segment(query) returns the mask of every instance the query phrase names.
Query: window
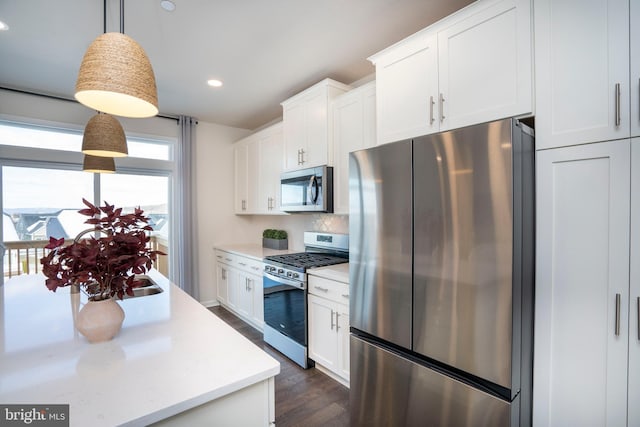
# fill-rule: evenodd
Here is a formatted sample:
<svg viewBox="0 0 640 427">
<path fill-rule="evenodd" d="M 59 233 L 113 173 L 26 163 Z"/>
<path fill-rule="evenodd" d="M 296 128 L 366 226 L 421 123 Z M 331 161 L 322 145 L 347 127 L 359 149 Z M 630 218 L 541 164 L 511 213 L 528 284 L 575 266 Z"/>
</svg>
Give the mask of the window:
<svg viewBox="0 0 640 427">
<path fill-rule="evenodd" d="M 3 261 L 5 278 L 18 274 L 31 273 L 40 271 L 39 259 L 44 255 L 44 247 L 50 237 L 72 239 L 80 232 L 90 227 L 83 222 L 87 219 L 76 212 L 83 207 L 82 197 L 99 206 L 106 202 L 128 210 L 140 206 L 151 219 L 154 230 L 152 237 L 153 247 L 169 255 L 161 258 L 155 267 L 163 274 L 169 275 L 169 266 L 172 207 L 170 201 L 173 169 L 172 154 L 174 144 L 169 141 L 127 137 L 130 156 L 119 165 L 120 159 L 116 159 L 118 174 L 90 174 L 82 171 L 82 156 L 80 152 L 82 135 L 75 130 L 19 124 L 0 121 L 0 155 L 3 223 L 0 236 L 5 250 Z"/>
</svg>

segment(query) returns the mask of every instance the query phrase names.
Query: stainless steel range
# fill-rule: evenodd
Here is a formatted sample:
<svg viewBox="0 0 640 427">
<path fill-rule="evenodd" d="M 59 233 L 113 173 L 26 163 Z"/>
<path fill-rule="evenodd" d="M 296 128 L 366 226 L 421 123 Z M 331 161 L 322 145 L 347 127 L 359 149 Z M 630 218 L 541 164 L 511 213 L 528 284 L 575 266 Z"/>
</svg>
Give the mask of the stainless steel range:
<svg viewBox="0 0 640 427">
<path fill-rule="evenodd" d="M 307 325 L 307 269 L 343 263 L 348 262 L 348 235 L 326 233 L 304 232 L 305 252 L 270 256 L 264 258 L 263 286 L 264 290 L 264 341 L 275 348 L 305 369 L 314 365 L 307 357 L 308 334 Z"/>
</svg>

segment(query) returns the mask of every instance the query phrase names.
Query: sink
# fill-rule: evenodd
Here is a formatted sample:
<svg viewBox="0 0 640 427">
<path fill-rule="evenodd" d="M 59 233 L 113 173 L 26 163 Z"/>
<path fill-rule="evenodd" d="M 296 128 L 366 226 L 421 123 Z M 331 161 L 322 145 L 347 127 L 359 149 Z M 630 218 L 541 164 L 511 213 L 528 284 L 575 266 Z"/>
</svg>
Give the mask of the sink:
<svg viewBox="0 0 640 427">
<path fill-rule="evenodd" d="M 133 289 L 133 297 L 126 294 L 124 295 L 124 299 L 142 297 L 161 293 L 164 290 L 148 276 L 144 275 L 136 276 L 136 280 L 142 282 L 139 286 Z"/>
</svg>

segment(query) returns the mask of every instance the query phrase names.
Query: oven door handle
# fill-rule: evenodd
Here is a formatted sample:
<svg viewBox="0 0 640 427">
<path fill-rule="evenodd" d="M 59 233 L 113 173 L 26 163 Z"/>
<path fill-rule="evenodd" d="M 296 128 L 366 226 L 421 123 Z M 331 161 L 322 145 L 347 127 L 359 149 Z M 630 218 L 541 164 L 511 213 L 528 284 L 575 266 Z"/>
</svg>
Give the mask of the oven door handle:
<svg viewBox="0 0 640 427">
<path fill-rule="evenodd" d="M 301 289 L 305 289 L 304 283 L 294 280 L 284 278 L 275 276 L 265 272 L 263 272 L 263 276 L 269 279 L 282 284 L 292 286 Z"/>
</svg>

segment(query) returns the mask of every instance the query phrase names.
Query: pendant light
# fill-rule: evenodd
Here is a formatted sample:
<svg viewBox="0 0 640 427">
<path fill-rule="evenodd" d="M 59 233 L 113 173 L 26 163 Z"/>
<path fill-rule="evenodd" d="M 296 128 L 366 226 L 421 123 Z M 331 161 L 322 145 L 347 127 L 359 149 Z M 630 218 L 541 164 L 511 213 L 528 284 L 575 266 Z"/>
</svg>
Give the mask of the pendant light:
<svg viewBox="0 0 640 427">
<path fill-rule="evenodd" d="M 84 105 L 92 109 L 119 116 L 137 118 L 152 117 L 158 113 L 157 91 L 154 73 L 150 62 L 143 48 L 130 37 L 124 34 L 124 0 L 120 0 L 120 33 L 106 33 L 106 0 L 104 0 L 105 15 L 104 20 L 104 33 L 96 38 L 87 49 L 81 64 L 76 86 L 75 98 Z"/>
<path fill-rule="evenodd" d="M 113 158 L 109 157 L 102 157 L 87 155 L 85 154 L 83 164 L 83 171 L 94 173 L 115 173 L 115 163 Z"/>
<path fill-rule="evenodd" d="M 98 113 L 90 119 L 85 128 L 83 137 L 82 148 L 83 153 L 94 156 L 111 157 L 124 157 L 128 155 L 128 151 L 125 133 L 119 121 L 111 115 L 102 113 Z"/>
</svg>

